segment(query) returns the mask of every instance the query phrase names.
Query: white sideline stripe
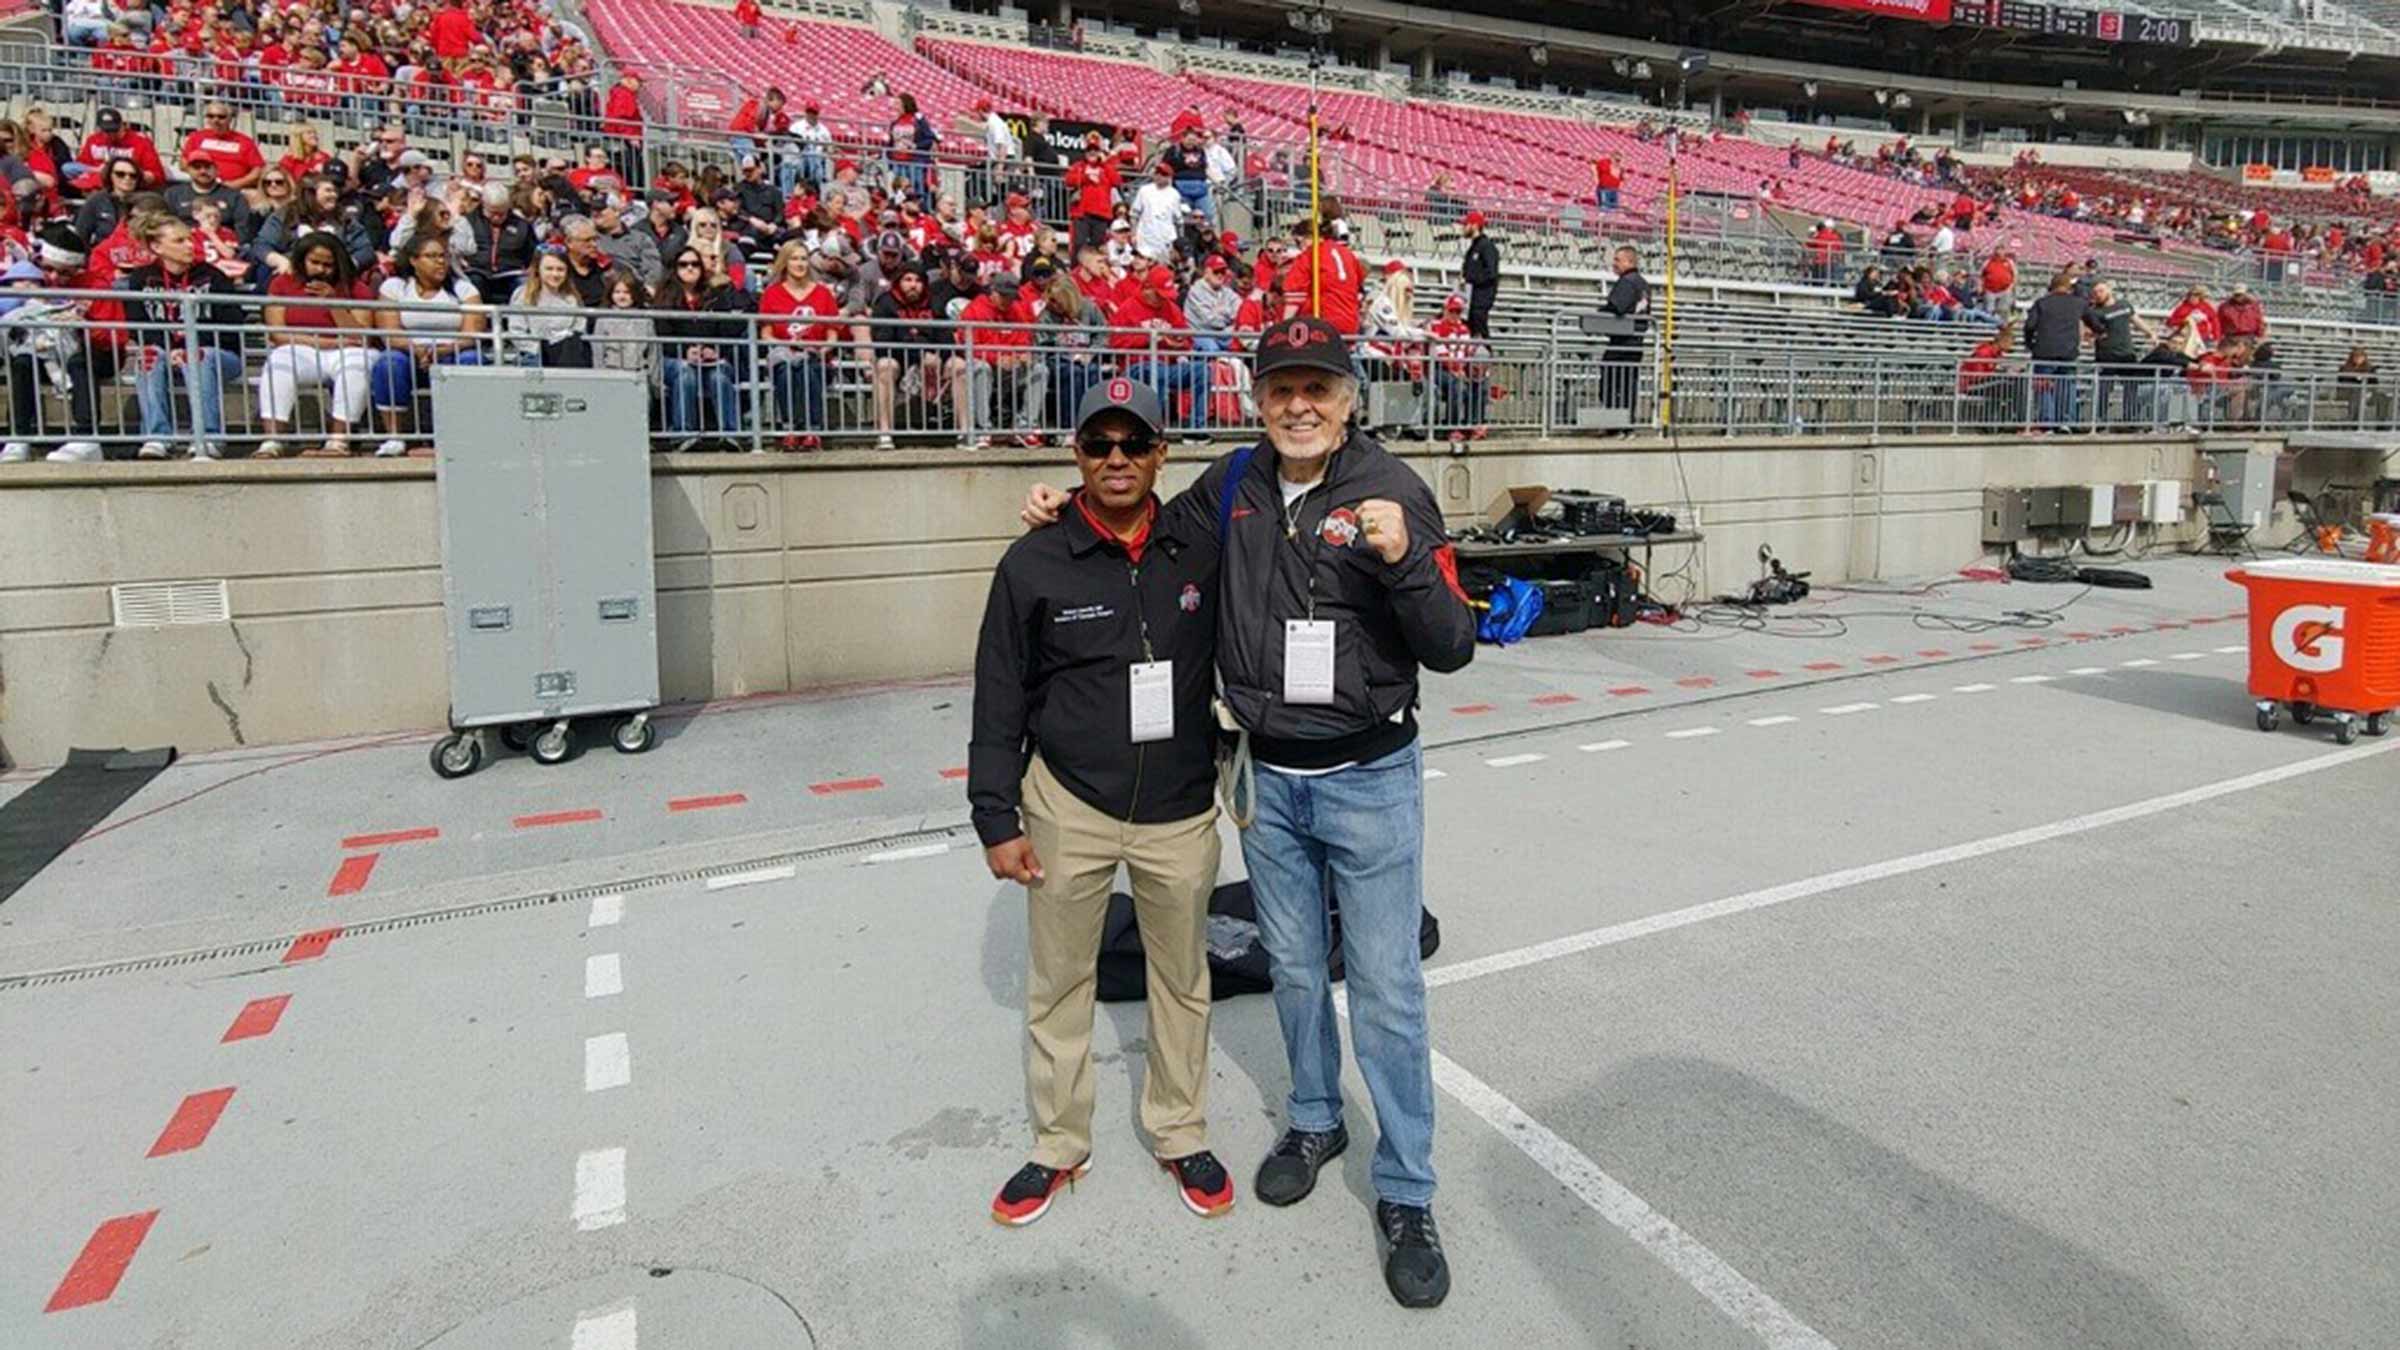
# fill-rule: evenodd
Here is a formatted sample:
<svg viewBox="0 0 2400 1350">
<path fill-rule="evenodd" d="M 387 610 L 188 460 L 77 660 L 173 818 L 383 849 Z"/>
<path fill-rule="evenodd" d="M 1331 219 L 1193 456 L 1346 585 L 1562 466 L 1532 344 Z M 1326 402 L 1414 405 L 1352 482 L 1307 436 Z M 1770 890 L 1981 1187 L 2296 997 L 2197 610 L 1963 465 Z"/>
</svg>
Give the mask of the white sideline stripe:
<svg viewBox="0 0 2400 1350">
<path fill-rule="evenodd" d="M 573 1215 L 579 1231 L 590 1231 L 623 1223 L 626 1217 L 625 1148 L 619 1147 L 582 1152 L 577 1158 Z"/>
<path fill-rule="evenodd" d="M 1630 742 L 1625 740 L 1609 740 L 1599 742 L 1583 744 L 1577 747 L 1581 752 L 1606 752 L 1629 747 Z"/>
<path fill-rule="evenodd" d="M 621 956 L 618 952 L 587 956 L 584 980 L 584 997 L 597 998 L 617 995 L 623 991 Z"/>
<path fill-rule="evenodd" d="M 1666 733 L 1667 739 L 1685 739 L 1717 735 L 1722 729 L 1711 725 L 1677 730 Z"/>
<path fill-rule="evenodd" d="M 2353 748 L 2117 807 L 1911 855 L 1827 873 L 1482 957 L 1427 969 L 1423 978 L 1430 989 L 1523 967 L 1710 920 L 2076 835 L 2344 766 L 2369 757 L 2400 750 L 2400 739 L 2386 743 Z"/>
<path fill-rule="evenodd" d="M 1429 768 L 1423 772 L 1423 781 L 1430 781 L 1447 777 L 1445 771 Z"/>
<path fill-rule="evenodd" d="M 2221 646 L 2211 650 L 2216 654 L 2232 654 L 2245 653 L 2248 649 L 2246 644 L 2233 644 L 2235 645 Z"/>
<path fill-rule="evenodd" d="M 2057 677 L 2045 674 L 2031 674 L 2011 678 L 2010 682 L 2017 684 L 2037 684 L 2054 682 Z"/>
<path fill-rule="evenodd" d="M 2072 669 L 2067 673 L 2074 676 L 2089 676 L 2105 674 L 2108 668 L 2096 666 L 2087 666 Z"/>
<path fill-rule="evenodd" d="M 2158 660 L 2147 658 L 2136 658 L 2119 663 L 2121 668 L 2141 668 L 2159 664 Z"/>
<path fill-rule="evenodd" d="M 2203 652 L 2184 652 L 2171 655 L 2168 659 L 2174 661 L 2187 661 L 2203 659 L 2208 654 Z"/>
<path fill-rule="evenodd" d="M 791 878 L 796 876 L 796 865 L 787 864 L 778 866 L 714 876 L 707 879 L 705 885 L 706 890 L 714 891 L 764 882 Z"/>
<path fill-rule="evenodd" d="M 1774 1350 L 1834 1350 L 1833 1343 L 1803 1322 L 1702 1243 L 1608 1174 L 1580 1151 L 1446 1055 L 1436 1050 L 1431 1056 L 1434 1081 L 1608 1222 L 1660 1261 L 1740 1327 Z"/>
<path fill-rule="evenodd" d="M 1760 728 L 1791 724 L 1799 720 L 1796 716 L 1788 715 L 1773 715 L 1749 720 L 1746 725 Z"/>
<path fill-rule="evenodd" d="M 870 854 L 863 860 L 868 863 L 884 863 L 936 856 L 949 852 L 948 843 L 934 843 L 907 847 Z M 786 876 L 791 873 L 786 869 Z"/>
<path fill-rule="evenodd" d="M 1489 768 L 1509 768 L 1531 764 L 1545 760 L 1548 755 L 1540 753 L 1523 753 L 1487 759 L 1485 762 Z"/>
<path fill-rule="evenodd" d="M 596 1092 L 628 1085 L 631 1077 L 629 1041 L 626 1033 L 618 1032 L 587 1038 L 585 1043 L 584 1074 L 586 1092 Z"/>
<path fill-rule="evenodd" d="M 1824 708 L 1819 710 L 1822 715 L 1833 716 L 1848 715 L 1875 709 L 1881 705 L 1873 702 L 1860 702 Z"/>
<path fill-rule="evenodd" d="M 1898 705 L 1916 704 L 1935 700 L 1937 696 L 1929 693 L 1914 693 L 1891 697 L 1888 701 L 1893 704 Z"/>
<path fill-rule="evenodd" d="M 622 920 L 624 905 L 624 895 L 611 893 L 592 897 L 587 926 L 592 927 L 613 926 Z"/>
<path fill-rule="evenodd" d="M 638 1340 L 636 1311 L 630 1299 L 619 1304 L 581 1314 L 572 1330 L 571 1350 L 637 1350 Z"/>
<path fill-rule="evenodd" d="M 1998 687 L 1988 683 L 1980 683 L 1958 686 L 1954 687 L 1952 692 L 1962 694 L 1972 694 L 1994 691 Z"/>
</svg>

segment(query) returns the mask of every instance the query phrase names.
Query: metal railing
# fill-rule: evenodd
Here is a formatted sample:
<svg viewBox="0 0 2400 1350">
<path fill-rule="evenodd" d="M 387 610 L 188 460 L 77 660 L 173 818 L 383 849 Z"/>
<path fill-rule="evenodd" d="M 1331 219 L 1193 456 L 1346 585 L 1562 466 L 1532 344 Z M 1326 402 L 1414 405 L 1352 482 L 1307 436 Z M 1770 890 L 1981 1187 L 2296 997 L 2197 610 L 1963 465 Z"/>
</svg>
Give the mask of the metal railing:
<svg viewBox="0 0 2400 1350">
<path fill-rule="evenodd" d="M 140 293 L 12 290 L 0 324 L 10 402 L 9 458 L 95 459 L 424 452 L 434 435 L 427 389 L 442 364 L 626 369 L 651 390 L 650 443 L 658 450 L 1043 444 L 1066 438 L 1082 395 L 1104 379 L 1129 378 L 1159 391 L 1173 435 L 1251 439 L 1260 432 L 1243 336 L 1001 322 L 877 321 L 865 315 L 781 316 L 730 310 L 571 309 L 231 296 L 159 295 L 155 317 Z M 1804 353 L 1745 347 L 1683 347 L 1675 353 L 1671 423 L 1679 433 L 1741 435 L 2211 429 L 2239 425 L 2362 430 L 2392 426 L 2391 390 L 2321 375 L 2234 373 L 2204 386 L 2154 367 L 2014 371 L 1962 383 L 1957 364 L 1878 353 Z M 1387 439 L 1450 442 L 1460 452 L 1487 434 L 1536 437 L 1656 430 L 1666 425 L 1659 351 L 1646 342 L 1616 346 L 1565 336 L 1499 342 L 1413 333 L 1357 341 L 1361 421 Z M 301 304 L 338 310 L 334 327 L 267 326 L 264 309 Z M 85 307 L 100 299 L 132 305 L 134 320 L 93 320 Z"/>
</svg>

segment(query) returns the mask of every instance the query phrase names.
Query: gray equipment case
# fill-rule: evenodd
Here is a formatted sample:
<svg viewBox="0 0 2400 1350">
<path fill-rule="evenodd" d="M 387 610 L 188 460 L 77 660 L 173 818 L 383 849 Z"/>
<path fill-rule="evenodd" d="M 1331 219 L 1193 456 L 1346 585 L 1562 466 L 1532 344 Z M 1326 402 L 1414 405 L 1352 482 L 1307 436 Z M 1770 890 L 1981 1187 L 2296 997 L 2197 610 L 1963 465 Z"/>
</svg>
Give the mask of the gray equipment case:
<svg viewBox="0 0 2400 1350">
<path fill-rule="evenodd" d="M 571 719 L 621 715 L 612 736 L 621 752 L 645 751 L 655 736 L 647 715 L 660 701 L 645 383 L 631 372 L 440 366 L 432 381 L 452 734 L 432 754 L 434 770 L 447 778 L 473 772 L 485 755 L 484 729 L 500 727 L 503 740 L 545 763 L 559 763 L 571 753 Z"/>
</svg>

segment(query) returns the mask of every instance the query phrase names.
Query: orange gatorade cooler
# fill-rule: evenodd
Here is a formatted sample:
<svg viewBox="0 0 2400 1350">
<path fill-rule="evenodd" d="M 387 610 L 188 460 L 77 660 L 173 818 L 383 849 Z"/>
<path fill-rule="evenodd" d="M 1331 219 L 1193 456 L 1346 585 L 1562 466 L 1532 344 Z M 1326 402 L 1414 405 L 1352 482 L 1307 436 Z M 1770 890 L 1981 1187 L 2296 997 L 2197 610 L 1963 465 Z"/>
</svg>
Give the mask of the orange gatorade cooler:
<svg viewBox="0 0 2400 1350">
<path fill-rule="evenodd" d="M 2255 562 L 2228 571 L 2228 578 L 2246 587 L 2249 597 L 2249 692 L 2256 701 L 2256 721 L 2262 731 L 2274 731 L 2280 723 L 2280 706 L 2288 706 L 2299 724 L 2307 725 L 2321 713 L 2333 717 L 2338 742 L 2352 744 L 2363 722 L 2366 734 L 2381 736 L 2389 715 L 2400 706 L 2400 566 L 2328 558 L 2307 557 Z"/>
</svg>

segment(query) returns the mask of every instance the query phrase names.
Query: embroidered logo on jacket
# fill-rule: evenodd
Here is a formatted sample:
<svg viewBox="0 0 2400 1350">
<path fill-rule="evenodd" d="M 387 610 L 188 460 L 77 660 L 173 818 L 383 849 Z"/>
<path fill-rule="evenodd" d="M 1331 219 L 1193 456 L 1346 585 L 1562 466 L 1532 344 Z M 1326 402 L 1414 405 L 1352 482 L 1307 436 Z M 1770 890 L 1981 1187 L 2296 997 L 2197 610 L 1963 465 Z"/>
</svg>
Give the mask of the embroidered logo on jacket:
<svg viewBox="0 0 2400 1350">
<path fill-rule="evenodd" d="M 1338 507 L 1328 513 L 1319 527 L 1320 537 L 1326 543 L 1338 548 L 1347 548 L 1360 536 L 1360 523 L 1355 511 L 1347 507 Z"/>
<path fill-rule="evenodd" d="M 1195 583 L 1186 583 L 1181 590 L 1178 601 L 1180 609 L 1187 614 L 1197 612 L 1201 603 L 1201 592 Z"/>
</svg>

